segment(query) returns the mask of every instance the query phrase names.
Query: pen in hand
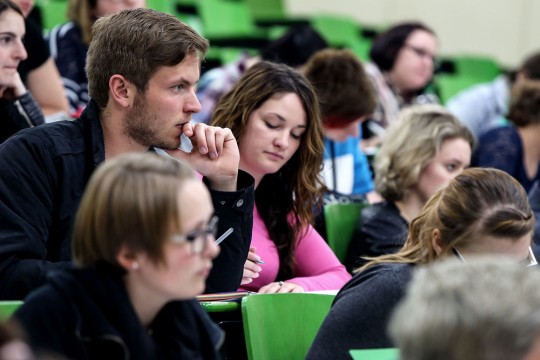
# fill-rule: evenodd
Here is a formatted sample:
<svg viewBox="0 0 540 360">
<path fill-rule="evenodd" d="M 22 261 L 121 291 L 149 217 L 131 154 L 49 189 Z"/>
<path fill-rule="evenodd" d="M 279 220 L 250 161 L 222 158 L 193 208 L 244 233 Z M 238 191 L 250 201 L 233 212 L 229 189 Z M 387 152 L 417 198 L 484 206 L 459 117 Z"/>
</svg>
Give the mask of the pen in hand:
<svg viewBox="0 0 540 360">
<path fill-rule="evenodd" d="M 215 241 L 216 245 L 218 245 L 233 232 L 233 228 L 231 227 L 226 231 Z"/>
</svg>

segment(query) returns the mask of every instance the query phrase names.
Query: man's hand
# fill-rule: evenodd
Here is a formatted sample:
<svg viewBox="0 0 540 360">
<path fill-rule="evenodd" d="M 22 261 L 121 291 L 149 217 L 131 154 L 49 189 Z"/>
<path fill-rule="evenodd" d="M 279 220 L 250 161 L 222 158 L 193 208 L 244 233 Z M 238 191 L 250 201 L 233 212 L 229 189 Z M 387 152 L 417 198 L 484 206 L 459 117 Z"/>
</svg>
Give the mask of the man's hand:
<svg viewBox="0 0 540 360">
<path fill-rule="evenodd" d="M 183 133 L 191 140 L 193 147 L 192 153 L 187 153 L 181 150 L 166 150 L 168 154 L 178 159 L 189 163 L 193 170 L 208 178 L 211 189 L 221 191 L 236 191 L 236 187 L 240 157 L 237 142 L 230 129 L 210 126 L 200 123 L 193 125 L 187 122 L 183 127 Z"/>
</svg>

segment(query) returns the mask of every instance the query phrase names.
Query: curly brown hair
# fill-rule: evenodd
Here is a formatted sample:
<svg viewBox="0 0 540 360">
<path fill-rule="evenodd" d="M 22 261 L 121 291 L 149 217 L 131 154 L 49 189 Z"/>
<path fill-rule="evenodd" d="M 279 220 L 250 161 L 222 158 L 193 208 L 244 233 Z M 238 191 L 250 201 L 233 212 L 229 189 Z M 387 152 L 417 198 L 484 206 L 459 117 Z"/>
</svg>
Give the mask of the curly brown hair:
<svg viewBox="0 0 540 360">
<path fill-rule="evenodd" d="M 239 143 L 243 141 L 243 134 L 251 114 L 275 94 L 292 93 L 297 94 L 303 105 L 307 120 L 305 131 L 299 148 L 289 161 L 276 173 L 265 175 L 256 189 L 256 205 L 268 231 L 278 250 L 280 258 L 280 272 L 277 279 L 284 279 L 291 276 L 294 265 L 294 254 L 298 237 L 313 220 L 314 205 L 320 203 L 322 192 L 325 188 L 320 173 L 322 168 L 323 152 L 323 136 L 317 96 L 308 81 L 303 76 L 287 65 L 262 61 L 251 67 L 229 93 L 223 96 L 218 103 L 213 114 L 211 125 L 230 128 Z"/>
</svg>

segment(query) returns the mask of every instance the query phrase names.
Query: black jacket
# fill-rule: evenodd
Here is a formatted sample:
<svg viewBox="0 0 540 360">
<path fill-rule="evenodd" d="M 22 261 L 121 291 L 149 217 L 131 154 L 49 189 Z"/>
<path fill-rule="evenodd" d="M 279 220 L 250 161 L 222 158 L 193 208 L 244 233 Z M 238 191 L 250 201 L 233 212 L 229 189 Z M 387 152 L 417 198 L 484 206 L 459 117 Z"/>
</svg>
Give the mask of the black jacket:
<svg viewBox="0 0 540 360">
<path fill-rule="evenodd" d="M 162 308 L 148 329 L 142 325 L 133 308 L 122 280 L 122 270 L 103 264 L 94 269 L 74 269 L 52 272 L 46 285 L 33 292 L 15 314 L 15 318 L 23 327 L 27 333 L 29 342 L 36 351 L 44 351 L 63 355 L 70 359 L 139 359 L 143 360 L 162 359 L 220 359 L 219 348 L 223 342 L 223 333 L 209 318 L 200 305 L 194 300 L 170 302 Z"/>
<path fill-rule="evenodd" d="M 97 105 L 91 101 L 79 120 L 73 121 L 62 121 L 21 131 L 0 146 L 0 299 L 22 299 L 32 290 L 45 282 L 45 275 L 50 269 L 67 267 L 71 259 L 70 239 L 75 214 L 89 178 L 98 165 L 105 160 L 104 140 Z M 206 292 L 235 291 L 239 286 L 251 239 L 254 199 L 254 179 L 245 172 L 239 171 L 237 192 L 219 192 L 210 190 L 215 211 L 220 219 L 218 235 L 233 226 L 234 231 L 221 245 L 220 255 L 214 260 L 214 265 L 207 281 Z"/>
<path fill-rule="evenodd" d="M 394 309 L 405 294 L 406 287 L 410 281 L 415 265 L 400 263 L 384 263 L 372 267 L 354 276 L 338 293 L 329 312 L 319 330 L 306 357 L 306 360 L 341 359 L 350 359 L 349 349 L 364 349 L 385 348 L 394 347 L 387 333 L 387 327 Z"/>
<path fill-rule="evenodd" d="M 40 109 L 29 92 L 27 92 L 13 101 L 9 101 L 5 99 L 0 99 L 0 144 L 8 138 L 20 130 L 40 125 L 44 123 L 44 117 Z"/>
<path fill-rule="evenodd" d="M 365 256 L 372 257 L 394 253 L 400 250 L 406 240 L 408 229 L 408 223 L 400 214 L 399 210 L 393 202 L 385 201 L 363 208 L 352 238 L 347 255 L 345 264 L 349 272 L 367 262 L 361 258 Z"/>
</svg>

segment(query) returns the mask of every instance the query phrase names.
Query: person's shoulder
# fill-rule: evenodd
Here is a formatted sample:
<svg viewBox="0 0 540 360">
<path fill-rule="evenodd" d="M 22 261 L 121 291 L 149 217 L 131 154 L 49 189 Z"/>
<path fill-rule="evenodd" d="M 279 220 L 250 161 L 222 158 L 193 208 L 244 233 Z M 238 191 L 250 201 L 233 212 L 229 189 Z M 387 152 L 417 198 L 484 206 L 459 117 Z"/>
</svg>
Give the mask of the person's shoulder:
<svg viewBox="0 0 540 360">
<path fill-rule="evenodd" d="M 378 203 L 372 204 L 362 209 L 361 214 L 361 219 L 363 223 L 377 223 L 382 222 L 387 223 L 390 217 L 401 217 L 397 208 L 393 202 L 387 201 L 383 201 Z"/>
<path fill-rule="evenodd" d="M 15 313 L 15 318 L 27 325 L 37 324 L 42 322 L 49 318 L 64 318 L 64 321 L 67 321 L 66 314 L 68 313 L 68 309 L 71 307 L 70 302 L 57 288 L 49 283 L 45 283 L 30 293 L 24 300 L 24 302 L 21 306 Z"/>
<path fill-rule="evenodd" d="M 70 21 L 65 23 L 59 24 L 53 27 L 47 35 L 50 44 L 53 42 L 60 41 L 65 38 L 71 36 L 76 35 L 80 35 L 81 32 L 80 29 L 74 22 Z"/>
<path fill-rule="evenodd" d="M 489 130 L 480 137 L 479 142 L 480 145 L 484 143 L 492 143 L 496 140 L 501 139 L 519 139 L 519 135 L 516 128 L 512 125 L 506 125 L 504 126 L 496 127 Z"/>
<path fill-rule="evenodd" d="M 364 286 L 372 286 L 378 288 L 387 288 L 392 289 L 399 288 L 401 284 L 406 283 L 411 277 L 413 265 L 406 263 L 392 263 L 380 263 L 356 274 L 342 289 L 338 295 L 350 291 L 363 291 L 359 290 Z"/>
<path fill-rule="evenodd" d="M 46 151 L 51 156 L 60 155 L 66 152 L 71 152 L 82 147 L 84 143 L 84 137 L 82 131 L 82 125 L 80 121 L 72 121 L 66 120 L 52 123 L 46 124 L 23 130 L 14 135 L 3 143 L 0 152 L 9 151 L 8 149 L 29 148 Z"/>
</svg>

